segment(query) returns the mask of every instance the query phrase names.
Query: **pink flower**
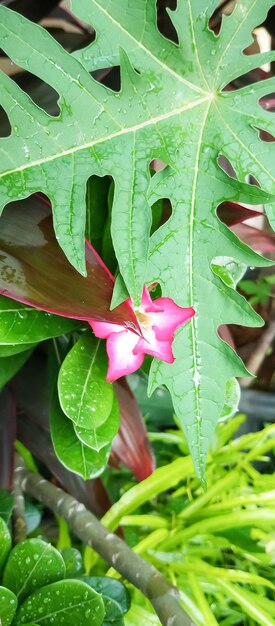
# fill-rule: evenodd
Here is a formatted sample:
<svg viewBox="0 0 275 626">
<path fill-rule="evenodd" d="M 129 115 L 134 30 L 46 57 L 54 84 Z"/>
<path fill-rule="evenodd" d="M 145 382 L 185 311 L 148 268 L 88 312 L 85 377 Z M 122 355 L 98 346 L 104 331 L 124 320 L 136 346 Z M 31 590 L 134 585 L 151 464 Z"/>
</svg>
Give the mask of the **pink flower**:
<svg viewBox="0 0 275 626">
<path fill-rule="evenodd" d="M 107 374 L 107 381 L 112 382 L 125 375 L 134 372 L 142 365 L 145 353 L 172 364 L 174 360 L 172 345 L 175 331 L 194 316 L 195 312 L 192 307 L 186 308 L 179 307 L 171 298 L 160 297 L 153 302 L 145 285 L 143 292 L 141 306 L 134 311 L 131 300 L 126 301 L 136 315 L 139 325 L 139 331 L 117 324 L 91 320 L 89 322 L 97 338 L 107 339 L 107 351 L 109 359 L 109 366 Z"/>
</svg>

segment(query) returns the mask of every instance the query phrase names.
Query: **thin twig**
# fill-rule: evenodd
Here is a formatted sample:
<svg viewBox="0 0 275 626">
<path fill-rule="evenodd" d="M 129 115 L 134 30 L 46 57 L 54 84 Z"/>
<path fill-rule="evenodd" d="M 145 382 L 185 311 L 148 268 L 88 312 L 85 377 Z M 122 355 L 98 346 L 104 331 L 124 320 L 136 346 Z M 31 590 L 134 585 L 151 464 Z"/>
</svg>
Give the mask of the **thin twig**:
<svg viewBox="0 0 275 626">
<path fill-rule="evenodd" d="M 21 458 L 18 462 L 20 469 L 18 473 L 21 483 L 22 490 L 33 496 L 53 511 L 64 518 L 77 537 L 90 546 L 94 548 L 103 559 L 143 593 L 150 601 L 154 607 L 162 626 L 195 626 L 191 619 L 180 605 L 178 592 L 156 568 L 136 554 L 131 549 L 124 541 L 104 527 L 91 512 L 87 510 L 85 506 L 69 495 L 46 480 L 40 474 L 35 474 L 25 468 Z"/>
<path fill-rule="evenodd" d="M 14 546 L 21 542 L 25 540 L 27 536 L 27 529 L 25 515 L 25 503 L 21 485 L 21 473 L 20 475 L 21 468 L 15 465 L 14 475 L 13 490 L 14 501 L 13 510 L 13 540 Z"/>
</svg>

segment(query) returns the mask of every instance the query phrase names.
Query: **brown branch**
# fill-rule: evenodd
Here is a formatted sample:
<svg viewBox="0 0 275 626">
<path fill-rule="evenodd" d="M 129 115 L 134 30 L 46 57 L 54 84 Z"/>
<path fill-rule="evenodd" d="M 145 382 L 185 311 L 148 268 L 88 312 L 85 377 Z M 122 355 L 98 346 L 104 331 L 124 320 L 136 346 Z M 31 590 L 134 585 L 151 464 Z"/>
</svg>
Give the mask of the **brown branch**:
<svg viewBox="0 0 275 626">
<path fill-rule="evenodd" d="M 255 376 L 256 376 L 266 355 L 267 351 L 273 342 L 275 338 L 275 320 L 271 320 L 267 328 L 263 332 L 252 353 L 245 365 L 249 372 Z M 240 380 L 240 385 L 244 388 L 248 388 L 254 383 L 254 378 L 244 378 Z"/>
<path fill-rule="evenodd" d="M 23 541 L 27 538 L 27 531 L 25 515 L 25 505 L 24 496 L 22 491 L 21 480 L 21 476 L 20 474 L 21 468 L 16 465 L 15 464 L 13 487 L 14 504 L 13 507 L 13 541 L 14 545 L 15 545 Z"/>
<path fill-rule="evenodd" d="M 53 511 L 64 518 L 77 537 L 97 551 L 100 556 L 110 565 L 114 567 L 119 573 L 141 591 L 152 603 L 160 621 L 163 626 L 195 626 L 191 619 L 180 605 L 178 592 L 156 568 L 136 554 L 124 541 L 104 527 L 91 512 L 75 499 L 40 476 L 27 470 L 20 459 L 18 463 L 21 488 Z"/>
</svg>

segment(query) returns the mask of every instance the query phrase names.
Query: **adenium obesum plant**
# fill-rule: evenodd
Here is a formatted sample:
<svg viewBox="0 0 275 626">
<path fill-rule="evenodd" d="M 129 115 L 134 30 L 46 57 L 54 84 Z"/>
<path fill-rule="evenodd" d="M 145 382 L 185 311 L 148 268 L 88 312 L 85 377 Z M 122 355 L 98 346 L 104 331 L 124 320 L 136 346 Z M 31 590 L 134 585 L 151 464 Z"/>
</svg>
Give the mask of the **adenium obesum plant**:
<svg viewBox="0 0 275 626">
<path fill-rule="evenodd" d="M 175 331 L 193 317 L 195 310 L 191 307 L 180 307 L 170 298 L 161 297 L 153 301 L 146 286 L 144 288 L 140 307 L 135 309 L 130 298 L 110 312 L 111 299 L 114 283 L 114 278 L 90 242 L 86 240 L 86 255 L 88 275 L 85 279 L 69 265 L 59 247 L 53 232 L 50 208 L 47 204 L 37 204 L 35 215 L 30 204 L 23 213 L 15 207 L 1 219 L 2 229 L 0 240 L 1 250 L 4 255 L 5 270 L 0 277 L 0 293 L 44 311 L 70 318 L 88 321 L 97 338 L 107 339 L 107 350 L 109 361 L 107 380 L 112 382 L 125 375 L 134 372 L 142 365 L 145 353 L 169 363 L 174 361 L 172 346 Z M 28 223 L 32 218 L 33 229 L 31 248 L 24 246 L 24 240 L 29 241 L 29 232 Z M 21 246 L 17 246 L 16 235 L 19 228 L 21 233 Z M 18 265 L 20 260 L 21 280 L 18 280 Z M 48 243 L 41 246 L 41 237 Z M 15 278 L 15 267 L 17 271 Z"/>
<path fill-rule="evenodd" d="M 126 329 L 121 325 L 90 320 L 90 324 L 96 336 L 103 339 L 107 339 L 107 351 L 109 359 L 109 366 L 107 376 L 107 381 L 112 382 L 124 375 L 135 372 L 142 364 L 146 353 L 168 363 L 173 363 L 175 359 L 172 350 L 172 345 L 175 331 L 192 318 L 195 312 L 192 307 L 184 308 L 179 306 L 170 298 L 159 298 L 153 301 L 146 286 L 144 286 L 140 308 L 134 310 L 139 324 L 140 332 L 136 332 L 130 328 Z M 132 301 L 128 300 L 129 307 L 133 308 Z"/>
</svg>

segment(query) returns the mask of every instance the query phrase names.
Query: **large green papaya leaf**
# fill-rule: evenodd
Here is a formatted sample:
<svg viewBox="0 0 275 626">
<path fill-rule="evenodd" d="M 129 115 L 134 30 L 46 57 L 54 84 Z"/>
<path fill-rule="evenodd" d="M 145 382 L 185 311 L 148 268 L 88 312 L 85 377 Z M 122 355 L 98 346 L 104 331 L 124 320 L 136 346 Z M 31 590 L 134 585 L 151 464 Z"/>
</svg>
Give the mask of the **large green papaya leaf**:
<svg viewBox="0 0 275 626">
<path fill-rule="evenodd" d="M 218 37 L 207 26 L 219 0 L 179 0 L 177 10 L 170 14 L 178 36 L 178 45 L 166 40 L 157 30 L 155 2 L 141 0 L 73 0 L 72 6 L 76 14 L 96 28 L 96 40 L 87 48 L 70 57 L 44 30 L 0 6 L 0 45 L 13 61 L 48 82 L 59 94 L 60 116 L 53 119 L 34 104 L 9 77 L 2 75 L 0 101 L 9 117 L 13 134 L 1 140 L 0 153 L 1 207 L 13 200 L 25 197 L 38 189 L 47 194 L 53 205 L 55 230 L 60 244 L 73 265 L 84 274 L 85 186 L 90 175 L 113 175 L 115 187 L 112 215 L 112 238 L 122 277 L 135 305 L 139 304 L 143 282 L 159 281 L 164 296 L 172 297 L 180 306 L 194 306 L 197 314 L 188 325 L 178 332 L 174 344 L 175 363 L 169 365 L 155 361 L 152 366 L 149 387 L 151 391 L 163 383 L 171 392 L 176 414 L 180 417 L 199 475 L 203 477 L 205 460 L 212 434 L 223 404 L 226 380 L 232 376 L 245 375 L 245 369 L 233 351 L 217 335 L 217 326 L 230 322 L 249 325 L 260 325 L 261 321 L 240 296 L 212 271 L 212 259 L 223 255 L 248 265 L 263 265 L 267 262 L 248 249 L 216 216 L 217 205 L 223 201 L 254 203 L 273 201 L 275 161 L 273 144 L 261 141 L 259 129 L 275 134 L 272 116 L 259 105 L 260 98 L 274 90 L 274 79 L 269 79 L 236 91 L 223 91 L 229 81 L 274 58 L 274 52 L 247 56 L 242 52 L 252 41 L 251 30 L 263 21 L 274 0 L 238 1 L 232 15 L 223 20 Z M 121 91 L 115 93 L 96 82 L 86 71 L 119 64 L 121 71 Z M 173 211 L 170 219 L 149 238 L 151 223 L 151 204 L 164 197 L 170 199 Z M 149 164 L 153 158 L 159 158 L 169 166 L 150 180 Z M 229 158 L 237 178 L 229 177 L 219 166 L 219 155 Z M 246 183 L 248 173 L 252 174 L 262 189 Z"/>
</svg>

